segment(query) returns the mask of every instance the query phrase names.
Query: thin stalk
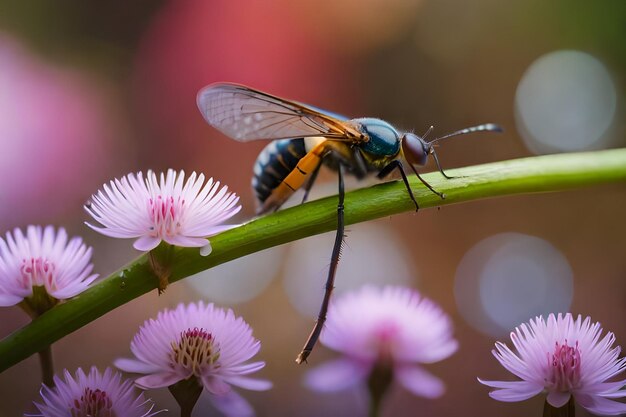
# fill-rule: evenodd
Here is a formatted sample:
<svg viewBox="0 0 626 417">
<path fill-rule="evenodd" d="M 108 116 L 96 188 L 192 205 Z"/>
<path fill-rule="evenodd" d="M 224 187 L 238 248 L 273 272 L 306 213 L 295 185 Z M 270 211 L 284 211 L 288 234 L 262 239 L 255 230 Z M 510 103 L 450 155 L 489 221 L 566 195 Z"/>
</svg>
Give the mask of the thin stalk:
<svg viewBox="0 0 626 417">
<path fill-rule="evenodd" d="M 384 398 L 393 380 L 393 368 L 391 359 L 380 358 L 379 360 L 372 370 L 368 378 L 367 385 L 370 399 L 368 417 L 378 417 L 380 414 Z"/>
<path fill-rule="evenodd" d="M 606 183 L 626 182 L 626 149 L 533 157 L 449 170 L 450 175 L 458 178 L 446 179 L 438 172 L 422 175 L 434 188 L 446 194 L 446 199 L 442 200 L 424 187 L 415 177 L 411 178 L 411 186 L 421 209 L 437 206 L 508 195 L 562 190 Z M 6 369 L 114 309 L 156 288 L 158 283 L 145 253 L 78 296 L 54 307 L 22 328 L 17 330 L 0 341 L 0 372 Z M 175 248 L 171 260 L 159 259 L 162 265 L 170 265 L 169 283 L 171 283 L 228 261 L 265 249 L 309 236 L 336 229 L 336 195 L 264 216 L 211 238 L 212 254 L 202 258 L 197 248 Z M 345 224 L 349 225 L 407 211 L 414 211 L 415 207 L 401 182 L 393 181 L 345 194 Z M 581 205 L 593 204 L 589 201 L 581 201 Z"/>
<path fill-rule="evenodd" d="M 52 349 L 50 345 L 38 352 L 42 374 L 42 382 L 50 388 L 54 388 L 54 367 L 53 362 Z"/>
</svg>

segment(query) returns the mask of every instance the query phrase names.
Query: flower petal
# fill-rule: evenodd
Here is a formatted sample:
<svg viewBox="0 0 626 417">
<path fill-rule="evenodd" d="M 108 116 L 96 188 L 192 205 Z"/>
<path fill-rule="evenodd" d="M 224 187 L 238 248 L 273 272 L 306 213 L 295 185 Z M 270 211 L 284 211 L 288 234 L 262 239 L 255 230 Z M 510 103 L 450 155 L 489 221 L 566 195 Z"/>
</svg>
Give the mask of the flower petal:
<svg viewBox="0 0 626 417">
<path fill-rule="evenodd" d="M 232 385 L 235 385 L 242 388 L 250 390 L 258 391 L 262 391 L 270 389 L 274 385 L 270 381 L 263 379 L 258 379 L 240 376 L 234 377 L 224 377 L 225 381 Z"/>
<path fill-rule="evenodd" d="M 626 387 L 626 380 L 618 380 L 620 381 L 609 382 L 605 382 L 586 386 L 574 392 L 575 395 L 579 393 L 584 394 L 595 395 L 599 395 L 606 398 L 621 398 L 626 396 L 626 391 L 620 389 Z"/>
<path fill-rule="evenodd" d="M 13 306 L 20 303 L 23 299 L 23 297 L 16 296 L 8 294 L 0 294 L 0 306 L 3 307 L 8 307 Z"/>
<path fill-rule="evenodd" d="M 149 251 L 157 247 L 161 241 L 161 239 L 157 237 L 143 236 L 135 241 L 133 245 L 134 248 L 140 251 Z"/>
<path fill-rule="evenodd" d="M 200 255 L 204 257 L 208 256 L 212 251 L 212 247 L 210 241 L 207 240 L 207 242 L 204 246 L 200 248 Z"/>
<path fill-rule="evenodd" d="M 306 386 L 317 391 L 324 392 L 340 391 L 350 387 L 365 379 L 371 369 L 371 365 L 361 363 L 348 359 L 338 359 L 318 366 L 307 373 L 304 380 Z"/>
<path fill-rule="evenodd" d="M 178 382 L 183 379 L 178 375 L 172 372 L 161 372 L 147 375 L 139 378 L 135 380 L 136 385 L 144 389 L 150 389 L 168 387 Z"/>
<path fill-rule="evenodd" d="M 547 396 L 547 400 L 549 404 L 556 408 L 560 408 L 564 406 L 569 400 L 572 395 L 568 392 L 550 391 Z"/>
<path fill-rule="evenodd" d="M 223 395 L 211 395 L 210 397 L 211 401 L 218 410 L 229 417 L 251 417 L 255 415 L 254 411 L 248 402 L 235 391 L 231 391 Z"/>
<path fill-rule="evenodd" d="M 126 372 L 133 373 L 151 373 L 158 372 L 161 368 L 156 365 L 133 359 L 125 358 L 119 358 L 113 361 L 114 366 Z"/>
<path fill-rule="evenodd" d="M 626 404 L 608 399 L 599 396 L 587 395 L 575 395 L 576 401 L 583 407 L 594 414 L 603 415 L 618 415 L 626 413 Z"/>
<path fill-rule="evenodd" d="M 168 243 L 175 246 L 186 247 L 198 247 L 202 248 L 208 244 L 208 239 L 204 238 L 191 237 L 179 235 L 169 237 L 169 236 L 164 237 L 164 240 Z"/>
<path fill-rule="evenodd" d="M 226 383 L 223 379 L 219 377 L 209 376 L 203 376 L 201 379 L 204 387 L 209 393 L 220 396 L 225 395 L 232 390 L 231 386 Z"/>
<path fill-rule="evenodd" d="M 543 386 L 527 381 L 491 381 L 478 379 L 482 384 L 499 389 L 493 391 L 489 393 L 490 397 L 500 401 L 509 402 L 513 402 L 522 401 L 532 397 L 538 394 L 543 390 Z"/>
<path fill-rule="evenodd" d="M 414 394 L 428 398 L 439 398 L 445 391 L 445 386 L 441 380 L 433 375 L 418 367 L 412 366 L 399 366 L 394 369 L 394 376 L 399 383 Z"/>
</svg>

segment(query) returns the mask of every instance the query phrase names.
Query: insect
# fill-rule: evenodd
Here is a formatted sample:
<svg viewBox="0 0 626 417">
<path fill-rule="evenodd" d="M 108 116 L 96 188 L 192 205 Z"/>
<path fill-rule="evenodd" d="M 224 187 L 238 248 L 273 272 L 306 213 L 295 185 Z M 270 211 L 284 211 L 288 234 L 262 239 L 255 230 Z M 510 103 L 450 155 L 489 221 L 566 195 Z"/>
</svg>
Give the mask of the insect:
<svg viewBox="0 0 626 417">
<path fill-rule="evenodd" d="M 361 179 L 374 172 L 381 180 L 395 170 L 399 172 L 409 195 L 418 211 L 419 206 L 410 187 L 406 173 L 404 161 L 427 188 L 443 199 L 444 195 L 436 190 L 421 177 L 415 167 L 425 165 L 430 154 L 444 178 L 451 178 L 442 169 L 433 145 L 442 139 L 480 131 L 501 132 L 501 128 L 494 124 L 485 124 L 460 130 L 427 142 L 425 138 L 432 132 L 432 125 L 422 137 L 412 133 L 399 131 L 390 124 L 377 118 L 362 118 L 350 119 L 304 104 L 281 98 L 241 85 L 229 83 L 216 83 L 205 87 L 198 93 L 197 104 L 206 121 L 215 128 L 233 139 L 244 142 L 254 140 L 272 140 L 262 151 L 255 162 L 252 183 L 258 202 L 257 214 L 261 214 L 276 210 L 298 189 L 304 188 L 304 203 L 323 163 L 338 172 L 337 232 L 332 252 L 324 297 L 316 323 L 296 362 L 301 363 L 307 359 L 320 335 L 325 322 L 344 234 L 344 175 L 347 173 Z"/>
</svg>

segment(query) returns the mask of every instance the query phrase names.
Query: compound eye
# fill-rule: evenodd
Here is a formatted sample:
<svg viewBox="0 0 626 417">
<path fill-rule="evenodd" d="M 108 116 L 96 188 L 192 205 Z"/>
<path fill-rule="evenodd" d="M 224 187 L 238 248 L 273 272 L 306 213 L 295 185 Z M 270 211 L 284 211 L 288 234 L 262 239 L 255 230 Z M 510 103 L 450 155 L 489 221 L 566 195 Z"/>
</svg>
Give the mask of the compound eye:
<svg viewBox="0 0 626 417">
<path fill-rule="evenodd" d="M 427 161 L 429 150 L 428 144 L 420 137 L 412 133 L 406 133 L 402 139 L 402 148 L 405 157 L 410 164 L 421 166 L 425 165 Z"/>
</svg>

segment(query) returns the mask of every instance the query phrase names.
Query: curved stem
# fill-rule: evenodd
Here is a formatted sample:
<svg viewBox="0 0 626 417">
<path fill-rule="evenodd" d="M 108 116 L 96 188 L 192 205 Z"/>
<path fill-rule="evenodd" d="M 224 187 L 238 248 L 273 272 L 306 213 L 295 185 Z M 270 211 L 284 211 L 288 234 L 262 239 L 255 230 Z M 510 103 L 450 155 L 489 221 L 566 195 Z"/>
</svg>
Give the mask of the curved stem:
<svg viewBox="0 0 626 417">
<path fill-rule="evenodd" d="M 422 176 L 437 190 L 446 194 L 445 200 L 430 192 L 415 178 L 411 178 L 411 186 L 421 208 L 425 208 L 499 196 L 560 190 L 597 184 L 626 181 L 626 149 L 543 156 L 519 159 L 463 168 L 449 171 L 453 179 L 446 179 L 438 172 Z M 147 255 L 144 254 L 75 298 L 58 305 L 0 341 L 0 371 L 4 370 L 117 307 L 156 288 L 157 283 Z M 169 279 L 171 283 L 233 259 L 274 246 L 332 230 L 336 227 L 336 197 L 332 196 L 268 215 L 210 238 L 213 252 L 207 257 L 201 257 L 197 248 L 175 248 L 171 260 L 158 259 L 171 267 Z M 347 225 L 414 210 L 414 206 L 402 182 L 394 181 L 355 191 L 345 194 L 345 224 Z"/>
</svg>

